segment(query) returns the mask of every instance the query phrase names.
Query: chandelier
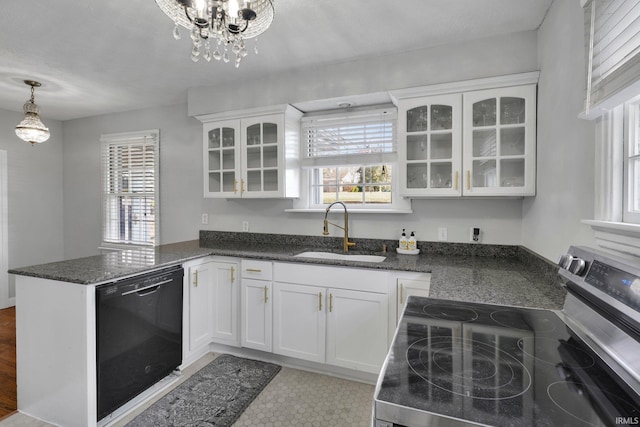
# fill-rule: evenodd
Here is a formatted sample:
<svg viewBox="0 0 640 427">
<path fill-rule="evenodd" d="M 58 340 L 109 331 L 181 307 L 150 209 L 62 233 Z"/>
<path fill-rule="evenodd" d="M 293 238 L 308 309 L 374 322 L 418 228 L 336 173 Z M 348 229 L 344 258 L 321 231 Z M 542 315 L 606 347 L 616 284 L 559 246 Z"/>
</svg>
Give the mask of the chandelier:
<svg viewBox="0 0 640 427">
<path fill-rule="evenodd" d="M 24 119 L 16 126 L 15 131 L 16 135 L 23 140 L 32 144 L 46 142 L 50 136 L 49 130 L 42 122 L 39 116 L 40 108 L 35 104 L 34 93 L 35 87 L 40 87 L 41 83 L 29 80 L 25 80 L 24 83 L 31 86 L 31 98 L 25 103 L 23 107 L 25 115 Z"/>
<path fill-rule="evenodd" d="M 172 36 L 178 41 L 181 37 L 178 26 L 181 26 L 189 30 L 193 44 L 191 59 L 196 63 L 201 57 L 208 61 L 212 59 L 227 61 L 231 60 L 229 50 L 235 55 L 235 67 L 239 67 L 240 61 L 248 55 L 244 40 L 256 37 L 267 29 L 273 20 L 275 12 L 273 0 L 155 0 L 160 9 L 173 20 L 175 25 Z M 257 38 L 254 50 L 257 55 Z"/>
</svg>

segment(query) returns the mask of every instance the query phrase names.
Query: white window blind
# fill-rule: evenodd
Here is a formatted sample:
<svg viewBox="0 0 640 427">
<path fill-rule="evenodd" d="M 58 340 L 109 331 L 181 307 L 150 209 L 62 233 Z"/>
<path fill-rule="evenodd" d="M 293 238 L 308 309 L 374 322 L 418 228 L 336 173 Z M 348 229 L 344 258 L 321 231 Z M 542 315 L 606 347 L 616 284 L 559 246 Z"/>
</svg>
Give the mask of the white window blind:
<svg viewBox="0 0 640 427">
<path fill-rule="evenodd" d="M 624 91 L 632 86 L 640 84 L 640 3 L 636 0 L 582 0 L 585 13 L 585 25 L 588 61 L 587 78 L 587 90 L 585 102 L 585 116 L 592 118 L 599 114 L 603 109 L 608 109 L 625 101 L 632 97 Z M 591 110 L 596 110 L 594 115 Z"/>
<path fill-rule="evenodd" d="M 101 151 L 103 186 L 103 240 L 105 244 L 155 245 L 157 237 L 159 164 L 158 160 L 159 130 L 101 135 Z"/>
<path fill-rule="evenodd" d="M 334 166 L 357 164 L 377 164 L 395 162 L 397 158 L 396 127 L 397 112 L 395 107 L 378 109 L 307 116 L 302 118 L 303 167 Z"/>
</svg>

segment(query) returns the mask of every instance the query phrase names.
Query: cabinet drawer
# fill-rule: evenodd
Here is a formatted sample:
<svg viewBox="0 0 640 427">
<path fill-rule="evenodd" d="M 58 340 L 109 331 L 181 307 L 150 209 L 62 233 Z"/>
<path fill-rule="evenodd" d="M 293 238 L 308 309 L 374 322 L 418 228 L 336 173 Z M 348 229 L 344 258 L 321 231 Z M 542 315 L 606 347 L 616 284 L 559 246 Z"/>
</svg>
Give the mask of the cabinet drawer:
<svg viewBox="0 0 640 427">
<path fill-rule="evenodd" d="M 242 260 L 241 267 L 241 278 L 248 278 L 260 280 L 272 280 L 272 261 L 246 260 Z"/>
</svg>

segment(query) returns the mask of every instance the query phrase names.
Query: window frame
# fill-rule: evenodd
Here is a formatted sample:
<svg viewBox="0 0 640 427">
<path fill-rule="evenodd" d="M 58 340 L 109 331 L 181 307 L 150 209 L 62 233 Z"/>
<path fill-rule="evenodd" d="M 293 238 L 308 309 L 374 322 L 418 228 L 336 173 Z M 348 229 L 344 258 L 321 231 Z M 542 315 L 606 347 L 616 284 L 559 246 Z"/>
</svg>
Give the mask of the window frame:
<svg viewBox="0 0 640 427">
<path fill-rule="evenodd" d="M 101 239 L 101 248 L 109 250 L 113 249 L 153 247 L 159 245 L 160 201 L 159 183 L 160 177 L 160 164 L 159 160 L 160 136 L 158 129 L 107 134 L 100 135 L 100 153 L 101 165 L 100 169 L 101 179 L 101 200 L 102 204 Z M 152 156 L 153 162 L 153 190 L 133 193 L 125 192 L 130 199 L 145 199 L 144 203 L 148 203 L 148 198 L 152 198 L 154 218 L 150 238 L 143 240 L 137 240 L 130 238 L 113 238 L 107 235 L 109 227 L 108 198 L 120 193 L 107 191 L 110 178 L 107 171 L 107 157 L 109 148 L 115 146 L 150 145 L 154 147 Z M 143 181 L 148 180 L 143 177 Z"/>
<path fill-rule="evenodd" d="M 350 212 L 373 213 L 411 213 L 411 199 L 402 197 L 400 193 L 400 181 L 397 175 L 398 163 L 397 148 L 398 144 L 397 129 L 397 108 L 393 105 L 386 106 L 374 105 L 353 109 L 328 111 L 311 113 L 302 119 L 300 144 L 303 155 L 302 161 L 301 188 L 300 197 L 293 202 L 293 209 L 288 209 L 289 212 L 324 211 L 330 203 L 314 203 L 314 173 L 321 173 L 317 170 L 324 168 L 355 167 L 366 167 L 384 165 L 391 166 L 393 172 L 390 184 L 391 190 L 391 203 L 346 203 Z M 350 152 L 344 153 L 337 150 L 337 156 L 321 155 L 317 157 L 308 156 L 308 152 L 314 152 L 306 135 L 309 127 L 306 123 L 316 120 L 320 122 L 327 120 L 333 123 L 334 119 L 340 120 L 341 117 L 369 117 L 380 113 L 380 121 L 391 121 L 392 141 L 390 151 L 376 151 L 371 153 L 355 154 Z M 372 119 L 368 118 L 365 123 L 371 123 Z M 348 127 L 351 119 L 346 119 Z"/>
<path fill-rule="evenodd" d="M 623 145 L 623 167 L 622 192 L 623 196 L 622 219 L 623 223 L 635 224 L 640 225 L 640 210 L 633 210 L 632 206 L 634 195 L 640 192 L 640 182 L 634 182 L 633 178 L 640 173 L 633 164 L 635 159 L 640 163 L 640 154 L 632 154 L 632 144 L 640 144 L 640 95 L 624 104 L 624 135 L 622 143 Z"/>
</svg>

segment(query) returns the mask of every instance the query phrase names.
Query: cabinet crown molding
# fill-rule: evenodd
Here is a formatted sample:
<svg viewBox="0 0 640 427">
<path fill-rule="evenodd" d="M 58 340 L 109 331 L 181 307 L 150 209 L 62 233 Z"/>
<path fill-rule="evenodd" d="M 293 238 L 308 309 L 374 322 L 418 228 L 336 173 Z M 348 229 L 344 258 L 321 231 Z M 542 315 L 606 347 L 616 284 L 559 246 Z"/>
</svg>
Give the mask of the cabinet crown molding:
<svg viewBox="0 0 640 427">
<path fill-rule="evenodd" d="M 397 105 L 398 101 L 408 99 L 429 96 L 489 89 L 495 89 L 505 87 L 526 85 L 529 84 L 537 84 L 540 72 L 538 71 L 500 76 L 460 81 L 436 84 L 424 86 L 390 90 L 389 93 L 393 103 Z"/>
<path fill-rule="evenodd" d="M 275 105 L 263 107 L 257 107 L 248 109 L 237 110 L 194 116 L 203 123 L 213 122 L 222 120 L 248 118 L 272 114 L 284 113 L 291 116 L 297 116 L 302 117 L 303 113 L 294 107 L 288 104 L 278 104 L 280 105 Z"/>
</svg>

